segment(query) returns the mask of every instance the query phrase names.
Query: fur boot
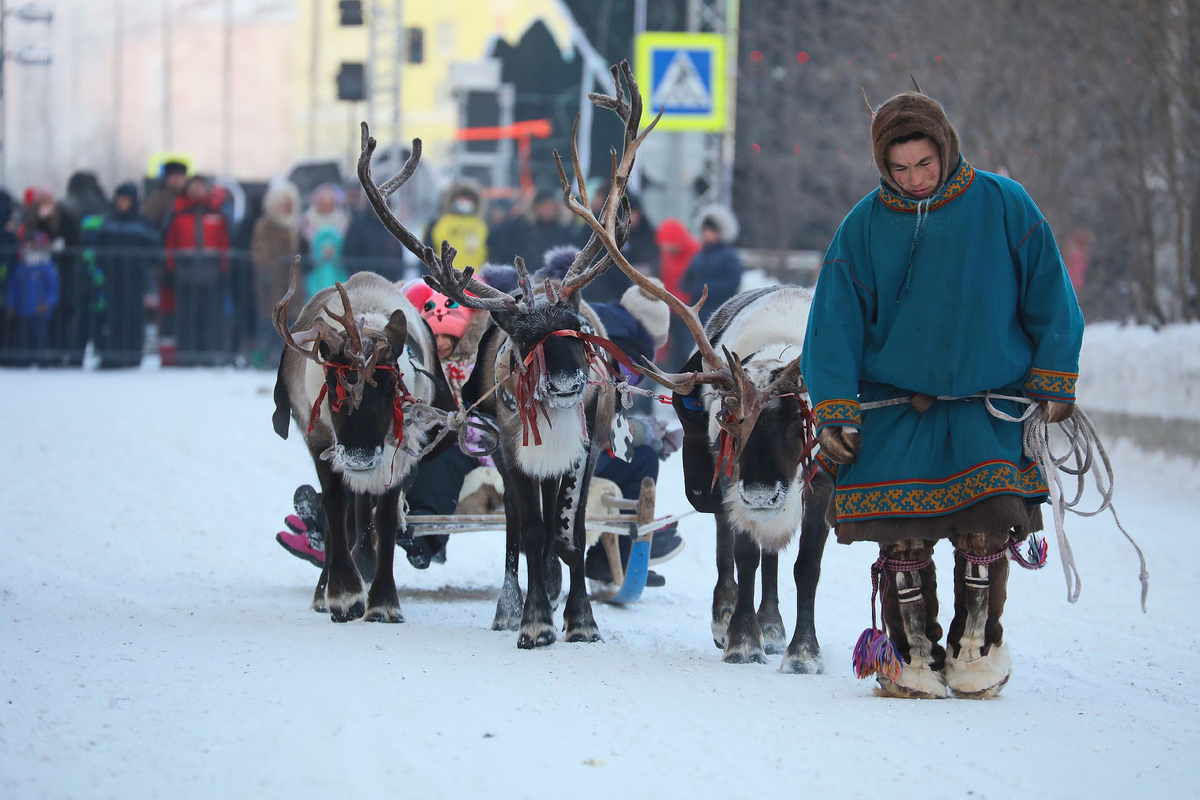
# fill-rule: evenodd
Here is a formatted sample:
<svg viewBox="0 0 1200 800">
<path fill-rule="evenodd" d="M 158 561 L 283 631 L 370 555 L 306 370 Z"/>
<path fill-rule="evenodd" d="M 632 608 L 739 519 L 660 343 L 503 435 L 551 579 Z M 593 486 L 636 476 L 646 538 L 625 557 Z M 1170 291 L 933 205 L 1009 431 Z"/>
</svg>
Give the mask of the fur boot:
<svg viewBox="0 0 1200 800">
<path fill-rule="evenodd" d="M 958 697 L 983 698 L 995 696 L 1003 689 L 1011 674 L 1011 658 L 1002 640 L 1003 630 L 1000 620 L 1006 600 L 1006 588 L 1009 570 L 1006 552 L 1009 530 L 996 532 L 972 534 L 950 538 L 956 549 L 954 578 L 955 612 L 947 639 L 946 680 L 951 691 Z"/>
<path fill-rule="evenodd" d="M 947 697 L 947 689 L 943 672 L 945 651 L 940 645 L 942 630 L 937 621 L 938 608 L 935 567 L 931 562 L 916 571 L 897 571 L 887 568 L 883 577 L 887 589 L 883 593 L 883 617 L 889 637 L 895 644 L 901 663 L 900 677 L 895 682 L 882 675 L 877 676 L 882 694 L 896 697 L 939 699 Z M 887 559 L 912 562 L 928 562 L 932 554 L 933 541 L 911 539 L 881 546 L 881 552 Z"/>
</svg>

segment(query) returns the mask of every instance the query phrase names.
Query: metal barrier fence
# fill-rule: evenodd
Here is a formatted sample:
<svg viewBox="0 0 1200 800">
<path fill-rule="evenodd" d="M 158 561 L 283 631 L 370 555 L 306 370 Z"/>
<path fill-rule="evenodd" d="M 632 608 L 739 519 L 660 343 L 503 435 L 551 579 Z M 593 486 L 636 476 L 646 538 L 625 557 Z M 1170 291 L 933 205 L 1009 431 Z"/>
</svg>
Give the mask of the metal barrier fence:
<svg viewBox="0 0 1200 800">
<path fill-rule="evenodd" d="M 75 247 L 46 251 L 0 248 L 0 366 L 81 366 L 86 360 L 100 368 L 138 366 L 144 357 L 159 358 L 164 366 L 250 365 L 274 368 L 282 345 L 272 328 L 269 313 L 287 288 L 291 257 L 271 266 L 255 265 L 247 251 Z M 293 318 L 313 291 L 357 271 L 374 271 L 393 281 L 415 277 L 419 272 L 396 259 L 350 258 L 316 264 L 310 256 L 303 263 L 304 283 L 292 305 Z"/>
</svg>

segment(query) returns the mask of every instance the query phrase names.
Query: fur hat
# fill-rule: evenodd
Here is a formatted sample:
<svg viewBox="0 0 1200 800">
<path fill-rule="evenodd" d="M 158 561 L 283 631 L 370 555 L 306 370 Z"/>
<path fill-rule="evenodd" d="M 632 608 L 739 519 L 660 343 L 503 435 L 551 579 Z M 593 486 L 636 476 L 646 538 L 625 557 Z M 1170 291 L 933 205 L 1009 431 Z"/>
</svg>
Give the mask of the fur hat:
<svg viewBox="0 0 1200 800">
<path fill-rule="evenodd" d="M 481 281 L 489 286 L 502 292 L 511 294 L 518 290 L 518 278 L 516 270 L 514 265 L 485 263 L 480 270 L 478 276 Z"/>
<path fill-rule="evenodd" d="M 579 248 L 568 245 L 562 245 L 547 250 L 543 255 L 543 268 L 538 271 L 538 281 L 549 278 L 555 281 L 563 281 L 579 252 Z"/>
<path fill-rule="evenodd" d="M 720 204 L 711 204 L 702 208 L 698 216 L 699 227 L 703 227 L 707 223 L 714 227 L 719 232 L 721 241 L 727 244 L 732 244 L 738 237 L 740 228 L 737 218 L 729 208 Z"/>
<path fill-rule="evenodd" d="M 939 149 L 942 166 L 941 185 L 945 184 L 952 176 L 958 165 L 960 150 L 959 137 L 941 105 L 930 97 L 918 92 L 905 92 L 890 99 L 873 112 L 871 131 L 876 165 L 885 184 L 895 193 L 903 195 L 902 189 L 891 179 L 886 157 L 889 144 L 896 139 L 919 133 L 928 136 Z"/>
<path fill-rule="evenodd" d="M 636 286 L 631 286 L 621 296 L 620 303 L 647 331 L 654 338 L 655 348 L 660 348 L 667 343 L 670 319 L 670 311 L 666 303 Z M 650 278 L 658 287 L 663 285 L 658 279 Z"/>
</svg>

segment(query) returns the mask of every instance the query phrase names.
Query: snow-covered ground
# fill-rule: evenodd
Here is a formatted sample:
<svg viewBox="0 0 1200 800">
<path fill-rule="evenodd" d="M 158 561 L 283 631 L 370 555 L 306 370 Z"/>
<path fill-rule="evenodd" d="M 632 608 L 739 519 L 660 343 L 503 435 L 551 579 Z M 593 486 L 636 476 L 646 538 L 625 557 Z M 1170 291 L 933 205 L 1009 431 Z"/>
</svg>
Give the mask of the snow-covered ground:
<svg viewBox="0 0 1200 800">
<path fill-rule="evenodd" d="M 296 485 L 314 476 L 298 439 L 279 441 L 269 424 L 273 375 L 200 370 L 111 373 L 0 371 L 0 543 L 0 798 L 388 797 L 705 797 L 732 796 L 1124 797 L 1191 796 L 1200 775 L 1200 684 L 1194 660 L 1199 644 L 1195 619 L 1200 467 L 1115 445 L 1119 512 L 1147 553 L 1152 579 L 1148 616 L 1139 612 L 1136 560 L 1108 517 L 1069 520 L 1084 585 L 1080 604 L 1068 606 L 1057 561 L 1041 573 L 1014 572 L 1005 624 L 1017 669 L 1003 696 L 993 701 L 904 701 L 878 698 L 850 673 L 850 648 L 869 619 L 871 546 L 828 546 L 817 604 L 818 627 L 829 672 L 823 676 L 782 675 L 776 666 L 724 666 L 709 634 L 714 538 L 711 520 L 694 516 L 682 524 L 688 548 L 661 570 L 668 582 L 632 608 L 596 607 L 605 643 L 517 651 L 514 634 L 488 631 L 502 569 L 502 536 L 468 533 L 451 539 L 448 564 L 417 573 L 398 558 L 406 625 L 334 624 L 307 609 L 317 571 L 284 553 L 274 541 Z M 678 459 L 665 464 L 658 494 L 662 513 L 684 507 Z M 783 582 L 784 616 L 791 629 L 794 588 Z M 943 624 L 949 622 L 950 581 L 942 580 Z M 943 544 L 936 557 L 945 577 L 952 555 Z"/>
</svg>

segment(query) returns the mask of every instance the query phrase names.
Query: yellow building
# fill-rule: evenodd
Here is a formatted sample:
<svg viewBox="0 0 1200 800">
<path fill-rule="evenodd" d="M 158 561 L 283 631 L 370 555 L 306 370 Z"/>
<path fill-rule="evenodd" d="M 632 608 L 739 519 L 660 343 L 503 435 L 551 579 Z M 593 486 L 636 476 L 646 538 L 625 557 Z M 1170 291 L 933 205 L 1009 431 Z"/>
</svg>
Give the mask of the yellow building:
<svg viewBox="0 0 1200 800">
<path fill-rule="evenodd" d="M 341 26 L 338 0 L 301 0 L 296 28 L 297 56 L 295 153 L 300 157 L 345 159 L 348 164 L 358 157 L 359 122 L 371 111 L 370 125 L 382 151 L 393 144 L 393 69 L 397 37 L 408 46 L 411 30 L 420 31 L 422 63 L 410 63 L 406 55 L 400 63 L 400 126 L 402 139 L 422 138 L 426 160 L 436 165 L 448 162 L 461 112 L 455 96 L 456 77 L 488 57 L 498 37 L 515 44 L 534 22 L 541 19 L 564 50 L 570 46 L 572 24 L 563 5 L 556 0 L 362 0 L 365 26 Z M 373 54 L 378 71 L 368 83 L 372 94 L 368 102 L 350 102 L 337 100 L 337 76 L 342 63 L 370 63 Z M 400 9 L 399 25 L 394 15 Z"/>
</svg>

